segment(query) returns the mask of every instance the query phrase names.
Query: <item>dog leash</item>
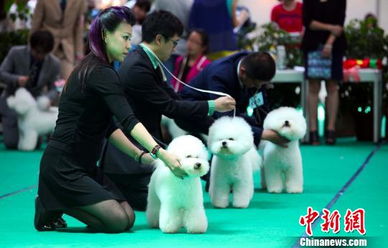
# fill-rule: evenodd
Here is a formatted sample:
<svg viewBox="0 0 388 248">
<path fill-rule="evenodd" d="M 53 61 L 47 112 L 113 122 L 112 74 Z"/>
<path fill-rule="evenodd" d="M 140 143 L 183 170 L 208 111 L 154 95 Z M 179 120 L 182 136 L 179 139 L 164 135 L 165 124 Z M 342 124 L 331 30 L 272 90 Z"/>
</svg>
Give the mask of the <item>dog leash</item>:
<svg viewBox="0 0 388 248">
<path fill-rule="evenodd" d="M 147 47 L 146 48 L 147 50 L 151 52 L 158 61 L 161 66 L 176 80 L 181 84 L 194 90 L 197 91 L 210 94 L 222 96 L 228 96 L 232 98 L 230 95 L 222 92 L 209 90 L 200 89 L 189 85 L 181 80 L 171 73 L 168 69 L 156 55 L 152 50 Z M 236 115 L 236 108 L 234 108 L 233 111 L 233 117 L 237 116 Z"/>
</svg>

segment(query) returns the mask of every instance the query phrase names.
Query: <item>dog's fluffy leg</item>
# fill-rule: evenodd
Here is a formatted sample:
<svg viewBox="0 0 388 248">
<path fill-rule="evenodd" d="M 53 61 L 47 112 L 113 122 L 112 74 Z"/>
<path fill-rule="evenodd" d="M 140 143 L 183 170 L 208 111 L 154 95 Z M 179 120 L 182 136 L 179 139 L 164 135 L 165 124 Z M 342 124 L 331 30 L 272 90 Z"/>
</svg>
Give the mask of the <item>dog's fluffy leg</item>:
<svg viewBox="0 0 388 248">
<path fill-rule="evenodd" d="M 295 165 L 294 167 L 289 169 L 285 175 L 285 181 L 286 191 L 289 193 L 302 193 L 303 191 L 303 176 L 302 167 L 299 163 L 299 165 Z"/>
<path fill-rule="evenodd" d="M 37 143 L 38 137 L 38 133 L 34 130 L 25 130 L 21 132 L 20 132 L 21 130 L 19 129 L 20 136 L 18 144 L 18 148 L 19 150 L 28 151 L 33 151 L 35 148 Z"/>
<path fill-rule="evenodd" d="M 247 175 L 244 181 L 237 181 L 233 187 L 233 206 L 237 208 L 247 208 L 253 196 L 253 191 L 254 189 L 252 176 L 248 175 Z"/>
<path fill-rule="evenodd" d="M 160 204 L 160 200 L 157 195 L 153 184 L 151 180 L 151 182 L 149 186 L 149 191 L 147 201 L 147 207 L 146 211 L 147 221 L 150 227 L 154 228 L 158 228 L 159 226 L 159 220 Z"/>
<path fill-rule="evenodd" d="M 211 202 L 214 207 L 219 208 L 224 208 L 228 207 L 229 203 L 229 199 L 230 187 L 226 184 L 217 184 L 211 181 L 209 190 Z"/>
<path fill-rule="evenodd" d="M 187 228 L 187 233 L 205 233 L 207 229 L 208 225 L 208 223 L 204 208 L 196 206 L 197 207 L 188 209 L 185 215 L 184 219 L 186 230 Z"/>
<path fill-rule="evenodd" d="M 265 177 L 266 183 L 268 192 L 273 193 L 281 193 L 283 189 L 283 183 L 281 171 L 274 168 L 271 168 L 270 166 L 264 167 Z"/>
<path fill-rule="evenodd" d="M 165 233 L 175 233 L 179 231 L 179 230 L 182 226 L 182 213 L 180 209 L 168 203 L 163 203 L 161 204 L 160 213 L 160 229 Z"/>
</svg>

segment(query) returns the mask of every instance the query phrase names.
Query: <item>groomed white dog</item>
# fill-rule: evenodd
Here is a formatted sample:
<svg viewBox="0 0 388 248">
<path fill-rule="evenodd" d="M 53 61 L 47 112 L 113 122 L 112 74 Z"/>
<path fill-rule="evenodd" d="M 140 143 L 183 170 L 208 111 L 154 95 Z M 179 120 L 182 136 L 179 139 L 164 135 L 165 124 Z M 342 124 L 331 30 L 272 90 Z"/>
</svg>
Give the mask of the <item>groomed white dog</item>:
<svg viewBox="0 0 388 248">
<path fill-rule="evenodd" d="M 36 101 L 29 91 L 24 88 L 19 88 L 15 93 L 15 95 L 7 98 L 7 105 L 17 113 L 19 134 L 18 148 L 19 150 L 30 151 L 35 149 L 37 142 L 39 136 L 53 132 L 58 114 L 58 108 L 49 108 L 50 100 L 46 97 L 39 97 Z"/>
<path fill-rule="evenodd" d="M 256 149 L 250 125 L 242 118 L 238 117 L 233 118 L 229 117 L 221 117 L 210 127 L 209 132 L 208 146 L 211 152 L 214 154 L 211 165 L 210 184 L 209 192 L 211 200 L 213 206 L 219 208 L 226 208 L 229 204 L 229 195 L 232 190 L 233 198 L 233 206 L 237 208 L 244 208 L 248 207 L 254 193 L 253 172 L 261 167 L 262 160 Z"/>
<path fill-rule="evenodd" d="M 148 224 L 155 228 L 159 227 L 164 233 L 177 233 L 182 227 L 186 228 L 187 233 L 202 233 L 206 232 L 208 224 L 203 204 L 203 195 L 200 177 L 209 172 L 208 154 L 204 145 L 198 138 L 190 135 L 185 135 L 174 139 L 167 148 L 168 151 L 178 156 L 182 167 L 189 176 L 183 179 L 177 178 L 161 160 L 157 161 L 156 169 L 152 175 L 149 186 L 148 200 L 146 213 Z"/>
<path fill-rule="evenodd" d="M 306 121 L 302 114 L 295 109 L 290 107 L 281 107 L 270 112 L 264 120 L 264 129 L 270 129 L 276 131 L 282 136 L 290 140 L 287 144 L 287 148 L 282 147 L 267 141 L 264 144 L 263 159 L 265 181 L 268 192 L 275 193 L 281 193 L 284 189 L 289 193 L 303 193 L 303 178 L 302 159 L 298 141 L 306 134 Z"/>
</svg>

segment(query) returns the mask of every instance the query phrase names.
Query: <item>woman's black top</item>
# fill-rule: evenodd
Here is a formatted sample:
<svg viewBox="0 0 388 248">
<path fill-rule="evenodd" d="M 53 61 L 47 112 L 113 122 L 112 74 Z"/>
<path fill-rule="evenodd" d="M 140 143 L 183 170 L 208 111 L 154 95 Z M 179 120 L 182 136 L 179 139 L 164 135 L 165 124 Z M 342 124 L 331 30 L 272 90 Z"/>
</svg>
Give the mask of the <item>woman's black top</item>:
<svg viewBox="0 0 388 248">
<path fill-rule="evenodd" d="M 132 110 L 123 94 L 119 81 L 119 76 L 110 65 L 105 64 L 94 55 L 90 54 L 86 59 L 96 63 L 85 78 L 84 83 L 81 83 L 79 70 L 76 69 L 70 76 L 61 96 L 59 107 L 59 114 L 55 130 L 49 145 L 64 150 L 70 151 L 73 157 L 92 165 L 96 162 L 99 158 L 104 137 L 109 137 L 117 128 L 112 122 L 112 114 L 123 128 L 123 130 L 128 136 L 133 128 L 138 122 Z"/>
<path fill-rule="evenodd" d="M 338 25 L 342 26 L 344 25 L 346 10 L 346 0 L 303 0 L 303 23 L 305 27 L 305 32 L 303 37 L 302 46 L 302 50 L 309 51 L 318 49 L 318 45 L 324 45 L 330 34 L 330 31 L 316 30 L 311 30 L 309 27 L 313 20 L 328 24 Z M 343 32 L 340 37 L 337 37 L 333 45 L 333 51 L 337 52 L 339 51 L 343 52 L 346 48 L 346 40 Z"/>
</svg>

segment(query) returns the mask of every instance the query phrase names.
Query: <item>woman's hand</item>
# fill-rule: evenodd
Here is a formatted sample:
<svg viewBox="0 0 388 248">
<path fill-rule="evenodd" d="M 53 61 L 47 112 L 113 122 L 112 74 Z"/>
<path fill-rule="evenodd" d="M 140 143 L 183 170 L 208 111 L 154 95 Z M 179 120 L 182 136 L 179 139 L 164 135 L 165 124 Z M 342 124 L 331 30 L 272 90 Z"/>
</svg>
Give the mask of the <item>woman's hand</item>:
<svg viewBox="0 0 388 248">
<path fill-rule="evenodd" d="M 171 171 L 175 176 L 182 179 L 187 176 L 187 174 L 181 167 L 181 165 L 178 159 L 178 157 L 173 154 L 170 153 L 163 149 L 159 149 L 158 154 L 158 158 L 160 158 L 166 165 Z"/>
<path fill-rule="evenodd" d="M 330 31 L 334 36 L 338 37 L 342 34 L 343 30 L 343 27 L 339 25 L 332 25 L 329 30 L 330 30 Z"/>
<path fill-rule="evenodd" d="M 220 97 L 215 100 L 215 110 L 218 112 L 226 112 L 230 111 L 234 109 L 236 104 L 235 100 L 231 97 L 229 96 L 222 96 L 224 97 Z"/>
<path fill-rule="evenodd" d="M 332 56 L 332 45 L 328 44 L 325 44 L 323 47 L 323 49 L 321 53 L 322 57 L 329 58 Z"/>
</svg>

